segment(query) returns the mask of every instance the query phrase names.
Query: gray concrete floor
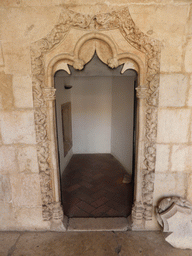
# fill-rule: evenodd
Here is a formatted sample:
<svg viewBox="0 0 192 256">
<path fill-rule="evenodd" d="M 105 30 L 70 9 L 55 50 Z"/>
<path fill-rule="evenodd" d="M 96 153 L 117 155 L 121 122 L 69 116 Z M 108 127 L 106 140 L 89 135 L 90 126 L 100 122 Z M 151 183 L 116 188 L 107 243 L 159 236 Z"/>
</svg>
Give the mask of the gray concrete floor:
<svg viewBox="0 0 192 256">
<path fill-rule="evenodd" d="M 148 256 L 182 256 L 192 256 L 192 250 L 185 250 L 175 249 L 165 241 L 162 232 L 135 232 L 129 231 L 127 232 L 68 232 L 64 233 L 54 232 L 0 232 L 0 256 L 38 256 L 42 255 L 51 256 L 81 256 L 79 255 L 88 256 L 133 256 L 137 255 Z"/>
</svg>

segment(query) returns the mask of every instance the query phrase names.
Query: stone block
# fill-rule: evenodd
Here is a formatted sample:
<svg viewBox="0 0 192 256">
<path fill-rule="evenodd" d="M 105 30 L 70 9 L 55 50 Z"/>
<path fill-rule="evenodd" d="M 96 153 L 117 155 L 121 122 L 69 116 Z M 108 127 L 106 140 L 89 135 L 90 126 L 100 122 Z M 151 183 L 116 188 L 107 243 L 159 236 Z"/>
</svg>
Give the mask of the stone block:
<svg viewBox="0 0 192 256">
<path fill-rule="evenodd" d="M 36 147 L 30 146 L 26 147 L 20 147 L 18 150 L 18 157 L 17 155 L 18 160 L 19 170 L 20 172 L 33 173 L 38 173 L 39 171 L 37 159 L 37 152 Z"/>
<path fill-rule="evenodd" d="M 185 164 L 187 159 L 188 149 L 186 146 L 187 145 L 173 145 L 172 149 L 171 160 L 171 171 L 184 171 L 185 169 Z"/>
<path fill-rule="evenodd" d="M 0 173 L 0 201 L 4 202 L 8 202 L 8 204 L 11 200 L 11 187 L 9 177 L 8 175 L 1 175 Z"/>
<path fill-rule="evenodd" d="M 189 172 L 192 170 L 192 161 L 191 157 L 192 151 L 192 146 L 180 145 L 173 145 L 172 149 L 171 162 L 171 171 L 176 172 L 174 171 Z"/>
<path fill-rule="evenodd" d="M 188 142 L 189 138 L 188 133 L 190 121 L 190 109 L 160 109 L 158 115 L 158 123 L 157 138 L 157 142 L 160 143 L 183 143 Z"/>
<path fill-rule="evenodd" d="M 169 163 L 170 149 L 169 145 L 157 144 L 156 147 L 156 172 L 167 172 L 169 168 Z"/>
<path fill-rule="evenodd" d="M 189 39 L 186 46 L 185 57 L 185 71 L 188 72 L 192 72 L 192 39 Z"/>
<path fill-rule="evenodd" d="M 19 228 L 19 230 L 32 230 L 36 231 L 38 230 L 40 231 L 45 230 L 49 230 L 50 228 L 50 222 L 48 221 L 44 221 L 42 217 L 42 207 L 29 208 L 27 207 L 15 207 L 14 210 L 14 215 L 17 222 L 17 224 Z"/>
<path fill-rule="evenodd" d="M 12 146 L 1 146 L 0 149 L 0 173 L 4 174 L 8 173 L 12 173 L 18 170 L 16 159 L 16 155 L 15 148 Z"/>
<path fill-rule="evenodd" d="M 35 136 L 34 119 L 34 115 L 33 111 L 24 111 L 26 112 L 18 111 L 14 111 L 12 112 L 1 112 L 0 114 L 1 124 L 1 130 L 2 140 L 4 144 L 19 143 L 35 144 L 36 142 Z"/>
<path fill-rule="evenodd" d="M 5 203 L 0 201 L 0 230 L 16 230 L 17 228 L 16 220 L 14 216 L 14 213 L 13 208 L 11 203 Z"/>
<path fill-rule="evenodd" d="M 162 72 L 180 72 L 182 68 L 183 58 L 183 48 L 182 46 L 185 42 L 185 27 L 187 23 L 188 14 L 188 10 L 189 10 L 187 5 L 171 5 L 167 4 L 163 5 L 133 5 L 135 4 L 129 6 L 130 13 L 134 21 L 141 31 L 147 34 L 152 37 L 157 39 L 162 42 L 161 57 L 161 63 L 160 68 Z M 177 17 L 177 19 L 174 18 Z"/>
<path fill-rule="evenodd" d="M 186 93 L 188 86 L 188 77 L 185 76 L 181 74 L 173 74 L 169 75 L 161 75 L 160 80 L 159 102 L 160 107 L 161 106 L 168 107 L 178 107 L 185 106 L 186 97 Z"/>
<path fill-rule="evenodd" d="M 158 200 L 159 200 L 163 197 L 178 195 L 179 196 L 185 196 L 186 190 L 187 174 L 181 173 L 177 172 L 179 173 L 156 173 L 155 177 L 154 196 L 154 204 L 157 205 Z"/>
<path fill-rule="evenodd" d="M 161 63 L 160 68 L 161 72 L 181 72 L 182 68 L 182 61 L 183 63 L 182 54 L 182 45 L 184 44 L 184 40 L 176 40 L 174 43 L 174 39 L 167 39 L 163 46 L 163 48 L 161 54 Z M 166 37 L 169 38 L 169 37 L 170 36 Z"/>
<path fill-rule="evenodd" d="M 14 207 L 20 207 L 24 206 L 29 207 L 41 206 L 41 199 L 40 184 L 39 175 L 37 174 L 32 174 L 20 173 L 22 174 L 15 175 L 11 175 L 10 178 L 12 189 L 12 199 Z"/>
<path fill-rule="evenodd" d="M 33 106 L 32 89 L 32 82 L 30 76 L 18 76 L 14 75 L 13 80 L 13 90 L 14 100 L 14 104 L 16 108 L 32 108 Z"/>
<path fill-rule="evenodd" d="M 31 65 L 30 48 L 29 44 L 26 43 L 26 41 L 21 42 L 18 42 L 13 39 L 13 41 L 11 42 L 6 42 L 4 45 L 4 59 L 6 64 L 5 67 L 5 73 L 9 74 L 18 75 L 18 74 L 22 75 L 26 75 L 30 74 L 31 70 Z M 18 30 L 19 29 L 15 30 L 18 31 Z"/>
</svg>

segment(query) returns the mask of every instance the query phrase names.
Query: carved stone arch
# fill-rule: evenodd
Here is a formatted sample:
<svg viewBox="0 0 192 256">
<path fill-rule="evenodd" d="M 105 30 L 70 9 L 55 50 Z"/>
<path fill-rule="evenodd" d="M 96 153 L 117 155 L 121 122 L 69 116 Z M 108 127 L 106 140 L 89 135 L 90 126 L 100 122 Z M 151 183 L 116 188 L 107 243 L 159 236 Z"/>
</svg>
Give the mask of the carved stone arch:
<svg viewBox="0 0 192 256">
<path fill-rule="evenodd" d="M 112 58 L 111 56 L 108 56 L 106 64 L 110 67 L 113 68 L 117 67 L 119 65 L 117 55 L 117 50 L 115 45 L 111 39 L 107 36 L 101 33 L 95 32 L 91 33 L 89 33 L 85 35 L 81 38 L 80 39 L 77 43 L 74 50 L 74 54 L 75 60 L 80 61 L 80 59 L 79 54 L 80 50 L 84 44 L 88 41 L 93 40 L 100 40 L 106 43 L 109 48 L 110 48 L 112 54 Z M 75 69 L 81 69 L 76 65 L 73 66 L 77 68 Z M 95 51 L 97 52 L 97 47 L 95 47 Z M 98 57 L 103 61 L 99 56 Z"/>
<path fill-rule="evenodd" d="M 90 40 L 100 40 L 106 42 L 110 47 L 112 54 L 112 58 L 108 58 L 107 65 L 113 68 L 124 63 L 124 69 L 132 67 L 138 72 L 139 78 L 139 83 L 137 89 L 138 112 L 137 117 L 139 121 L 137 129 L 137 146 L 136 155 L 134 205 L 132 211 L 132 215 L 133 229 L 148 229 L 148 224 L 152 219 L 154 183 L 155 173 L 156 147 L 157 119 L 158 95 L 160 60 L 160 43 L 141 32 L 135 25 L 127 7 L 109 13 L 99 14 L 92 17 L 81 14 L 65 9 L 62 12 L 58 22 L 50 33 L 45 37 L 31 45 L 31 56 L 33 88 L 34 110 L 37 146 L 40 180 L 42 199 L 43 219 L 46 221 L 51 221 L 53 230 L 66 229 L 63 225 L 63 213 L 60 203 L 59 174 L 58 170 L 57 147 L 57 143 L 55 131 L 55 115 L 54 111 L 55 105 L 55 90 L 53 84 L 53 76 L 56 71 L 62 67 L 69 73 L 68 64 L 77 69 L 82 69 L 85 63 L 79 56 L 79 51 L 85 43 Z M 70 31 L 75 29 L 82 30 L 82 35 L 79 39 L 75 39 L 75 45 L 72 53 L 65 50 L 65 39 L 70 35 Z M 119 51 L 116 46 L 118 43 L 106 32 L 110 30 L 112 34 L 117 29 L 125 42 L 128 50 Z"/>
</svg>

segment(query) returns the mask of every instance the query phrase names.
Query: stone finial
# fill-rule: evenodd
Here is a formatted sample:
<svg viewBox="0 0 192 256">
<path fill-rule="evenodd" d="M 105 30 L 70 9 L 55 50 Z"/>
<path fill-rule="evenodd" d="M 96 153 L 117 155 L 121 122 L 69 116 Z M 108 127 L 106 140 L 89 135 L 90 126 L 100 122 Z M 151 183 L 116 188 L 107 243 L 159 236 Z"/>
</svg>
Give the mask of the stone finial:
<svg viewBox="0 0 192 256">
<path fill-rule="evenodd" d="M 111 66 L 112 70 L 113 68 L 117 68 L 119 65 L 118 59 L 116 58 L 110 58 L 112 59 L 108 59 L 107 63 L 110 68 Z"/>
<path fill-rule="evenodd" d="M 158 205 L 156 209 L 157 219 L 158 223 L 162 226 L 163 230 L 163 232 L 171 232 L 171 234 L 167 236 L 165 240 L 169 243 L 174 247 L 184 249 L 192 249 L 192 205 L 190 202 L 183 198 L 174 196 L 175 197 L 168 197 L 161 200 Z"/>
<path fill-rule="evenodd" d="M 82 70 L 84 68 L 85 62 L 83 60 L 79 59 L 75 59 L 74 62 L 73 66 L 74 68 L 74 69 L 78 70 Z"/>
</svg>

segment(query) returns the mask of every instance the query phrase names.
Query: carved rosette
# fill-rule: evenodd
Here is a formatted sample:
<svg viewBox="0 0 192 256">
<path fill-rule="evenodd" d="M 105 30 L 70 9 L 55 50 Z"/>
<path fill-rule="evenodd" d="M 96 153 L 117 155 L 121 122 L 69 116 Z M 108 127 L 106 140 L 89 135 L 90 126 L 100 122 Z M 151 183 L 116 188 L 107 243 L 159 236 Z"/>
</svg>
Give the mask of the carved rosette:
<svg viewBox="0 0 192 256">
<path fill-rule="evenodd" d="M 145 99 L 146 105 L 146 115 L 145 144 L 143 170 L 143 183 L 142 196 L 143 194 L 142 210 L 135 206 L 133 210 L 135 218 L 143 218 L 150 220 L 152 216 L 152 205 L 154 185 L 155 162 L 156 152 L 157 120 L 158 94 L 160 62 L 160 46 L 159 42 L 150 38 L 140 31 L 135 25 L 130 15 L 128 8 L 110 11 L 112 13 L 98 14 L 92 17 L 77 13 L 67 9 L 62 10 L 58 23 L 46 37 L 32 44 L 31 49 L 31 56 L 33 83 L 33 92 L 35 112 L 35 117 L 36 133 L 38 148 L 38 158 L 41 180 L 41 188 L 43 207 L 43 216 L 45 220 L 51 219 L 53 214 L 53 196 L 51 176 L 51 170 L 49 162 L 50 157 L 49 144 L 49 139 L 47 135 L 47 119 L 46 100 L 54 100 L 54 88 L 51 92 L 50 88 L 47 90 L 44 84 L 45 77 L 44 62 L 44 55 L 62 41 L 71 28 L 87 29 L 97 31 L 114 29 L 118 28 L 127 41 L 138 50 L 144 53 L 147 59 L 146 83 L 145 87 L 137 87 L 137 97 Z M 80 60 L 75 60 L 73 66 L 80 70 L 84 67 L 84 63 Z M 118 66 L 118 59 L 110 59 L 108 65 L 113 68 Z"/>
</svg>

